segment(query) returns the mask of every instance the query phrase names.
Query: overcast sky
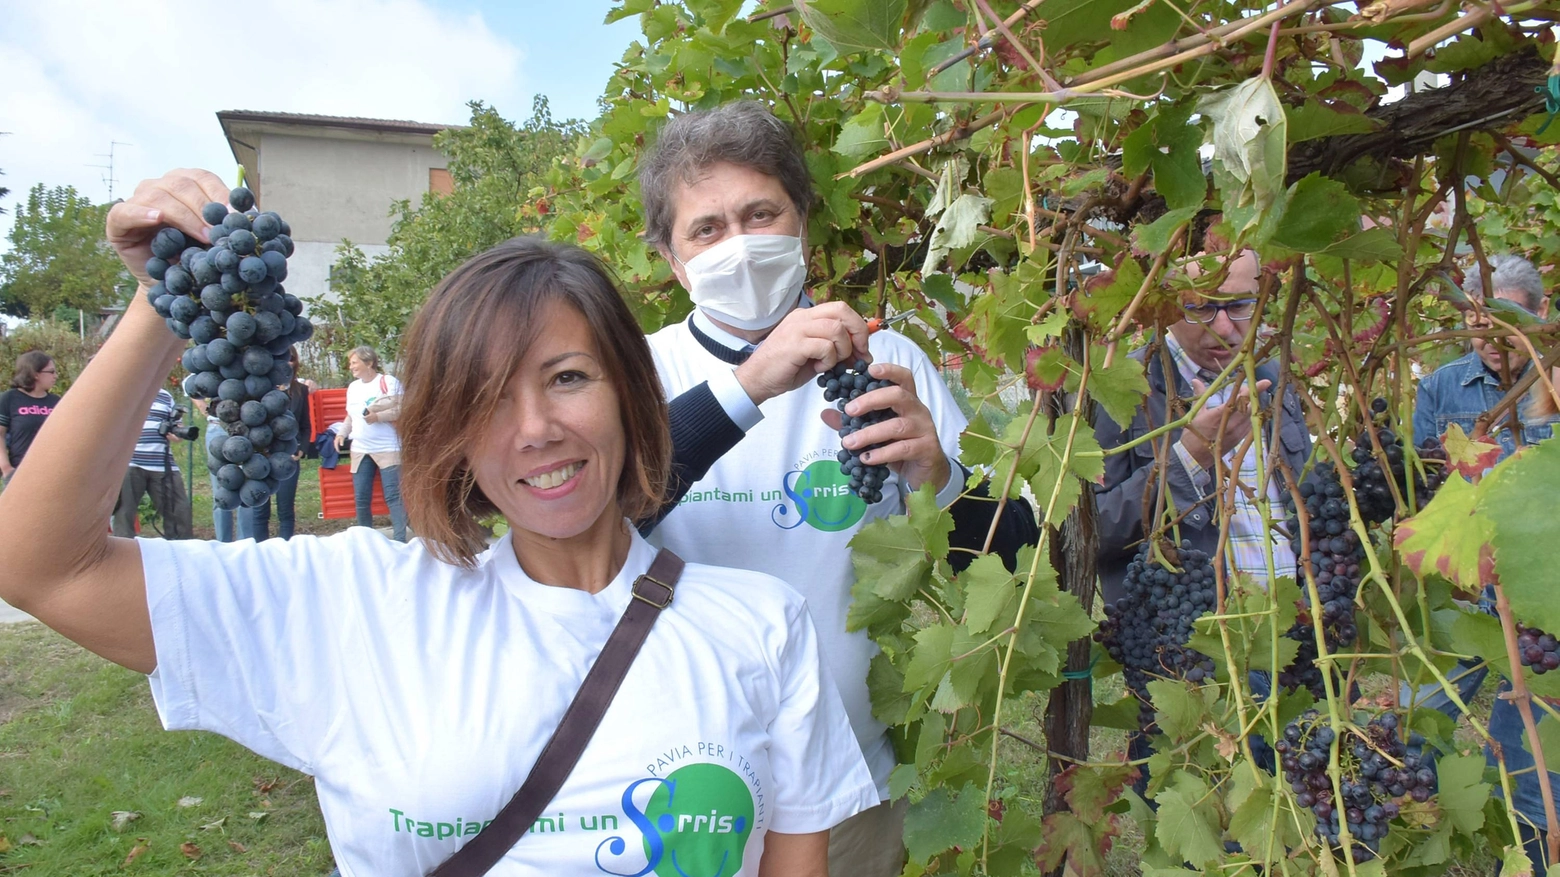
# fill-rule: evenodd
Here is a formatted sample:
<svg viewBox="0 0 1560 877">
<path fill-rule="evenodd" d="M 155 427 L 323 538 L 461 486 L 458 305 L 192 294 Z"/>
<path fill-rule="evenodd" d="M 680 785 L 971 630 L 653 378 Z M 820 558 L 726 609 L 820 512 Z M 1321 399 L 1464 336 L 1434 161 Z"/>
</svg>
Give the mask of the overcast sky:
<svg viewBox="0 0 1560 877">
<path fill-rule="evenodd" d="M 106 163 L 114 140 L 115 197 L 123 197 L 140 180 L 176 167 L 205 167 L 233 180 L 236 166 L 214 114 L 220 110 L 278 111 L 450 123 L 467 121 L 467 101 L 482 99 L 517 121 L 529 116 L 534 94 L 548 95 L 555 118 L 592 118 L 614 62 L 639 35 L 637 18 L 603 26 L 608 0 L 276 0 L 264 4 L 163 0 L 127 3 L 102 0 L 0 0 L 0 133 L 0 184 L 12 191 L 0 204 L 0 252 L 18 202 L 34 184 L 72 185 L 98 203 L 109 199 Z"/>
</svg>

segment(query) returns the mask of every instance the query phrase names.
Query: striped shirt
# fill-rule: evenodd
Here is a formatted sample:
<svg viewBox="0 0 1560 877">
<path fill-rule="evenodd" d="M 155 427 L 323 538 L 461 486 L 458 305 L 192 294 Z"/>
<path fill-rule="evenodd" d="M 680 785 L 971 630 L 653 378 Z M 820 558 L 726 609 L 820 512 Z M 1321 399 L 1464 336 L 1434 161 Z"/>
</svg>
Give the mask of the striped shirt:
<svg viewBox="0 0 1560 877">
<path fill-rule="evenodd" d="M 1268 569 L 1264 543 L 1271 543 L 1274 569 L 1279 576 L 1293 575 L 1296 559 L 1288 539 L 1277 530 L 1268 533 L 1264 527 L 1260 508 L 1256 500 L 1258 477 L 1258 460 L 1256 442 L 1252 441 L 1239 465 L 1238 485 L 1235 491 L 1233 515 L 1228 524 L 1228 538 L 1225 556 L 1231 569 L 1263 583 L 1268 582 Z M 1179 372 L 1189 385 L 1194 378 L 1211 385 L 1213 376 L 1205 374 L 1188 356 L 1172 334 L 1165 333 L 1165 342 Z M 1197 489 L 1205 495 L 1214 489 L 1212 473 L 1202 467 L 1178 440 L 1172 447 Z M 1280 477 L 1276 471 L 1270 471 L 1266 491 L 1270 521 L 1283 522 L 1285 515 L 1280 490 Z M 1234 387 L 1227 385 L 1212 393 L 1208 405 L 1221 405 L 1228 401 Z M 1233 459 L 1238 447 L 1225 450 L 1223 461 L 1227 468 L 1236 469 Z"/>
<path fill-rule="evenodd" d="M 175 411 L 174 399 L 167 390 L 161 388 L 151 406 L 132 456 L 130 466 L 149 471 L 180 471 L 173 462 L 168 438 L 159 432 L 159 425 L 172 422 Z"/>
</svg>

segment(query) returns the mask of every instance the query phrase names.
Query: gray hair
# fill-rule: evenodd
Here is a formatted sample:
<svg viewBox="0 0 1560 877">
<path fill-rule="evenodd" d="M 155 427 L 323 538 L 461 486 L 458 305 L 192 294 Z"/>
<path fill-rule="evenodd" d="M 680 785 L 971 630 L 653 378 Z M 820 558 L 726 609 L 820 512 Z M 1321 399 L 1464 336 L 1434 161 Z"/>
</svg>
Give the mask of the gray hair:
<svg viewBox="0 0 1560 877">
<path fill-rule="evenodd" d="M 349 353 L 349 357 L 357 357 L 359 361 L 372 368 L 377 372 L 380 368 L 380 360 L 378 355 L 374 348 L 365 345 L 353 348 Z"/>
<path fill-rule="evenodd" d="M 639 173 L 645 228 L 643 240 L 656 247 L 668 246 L 674 221 L 673 192 L 676 184 L 692 184 L 706 168 L 724 162 L 746 167 L 777 179 L 798 211 L 805 217 L 814 199 L 812 181 L 800 146 L 792 129 L 760 102 L 750 100 L 727 103 L 712 109 L 681 114 L 663 127 L 653 147 L 643 159 Z"/>
<path fill-rule="evenodd" d="M 1520 304 L 1532 313 L 1537 314 L 1545 301 L 1546 295 L 1542 278 L 1532 263 L 1522 257 L 1510 254 L 1493 254 L 1488 257 L 1492 281 L 1489 286 L 1493 292 L 1516 292 L 1521 294 Z M 1464 283 L 1464 292 L 1471 298 L 1483 301 L 1485 290 L 1481 268 L 1476 264 Z"/>
</svg>

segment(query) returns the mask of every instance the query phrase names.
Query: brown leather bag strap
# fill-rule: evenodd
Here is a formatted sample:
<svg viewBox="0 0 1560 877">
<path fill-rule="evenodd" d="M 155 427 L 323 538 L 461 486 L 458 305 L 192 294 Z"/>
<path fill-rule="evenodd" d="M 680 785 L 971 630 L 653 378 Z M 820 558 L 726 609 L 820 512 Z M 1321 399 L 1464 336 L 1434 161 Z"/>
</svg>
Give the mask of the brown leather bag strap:
<svg viewBox="0 0 1560 877">
<path fill-rule="evenodd" d="M 673 553 L 662 548 L 645 574 L 634 581 L 632 599 L 521 787 L 486 828 L 432 872 L 428 877 L 481 877 L 497 864 L 543 813 L 574 768 L 662 609 L 670 604 L 685 563 Z"/>
</svg>

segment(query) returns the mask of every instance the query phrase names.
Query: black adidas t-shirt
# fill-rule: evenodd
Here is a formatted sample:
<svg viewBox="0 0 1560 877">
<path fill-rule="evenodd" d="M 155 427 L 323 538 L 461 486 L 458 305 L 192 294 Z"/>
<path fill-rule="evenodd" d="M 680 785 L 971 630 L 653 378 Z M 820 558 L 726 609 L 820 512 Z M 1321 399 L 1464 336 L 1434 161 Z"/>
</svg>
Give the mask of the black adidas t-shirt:
<svg viewBox="0 0 1560 877">
<path fill-rule="evenodd" d="M 5 444 L 12 467 L 19 465 L 43 423 L 60 401 L 60 397 L 50 392 L 41 397 L 34 397 L 19 389 L 13 388 L 0 395 L 0 426 L 5 428 Z"/>
</svg>

